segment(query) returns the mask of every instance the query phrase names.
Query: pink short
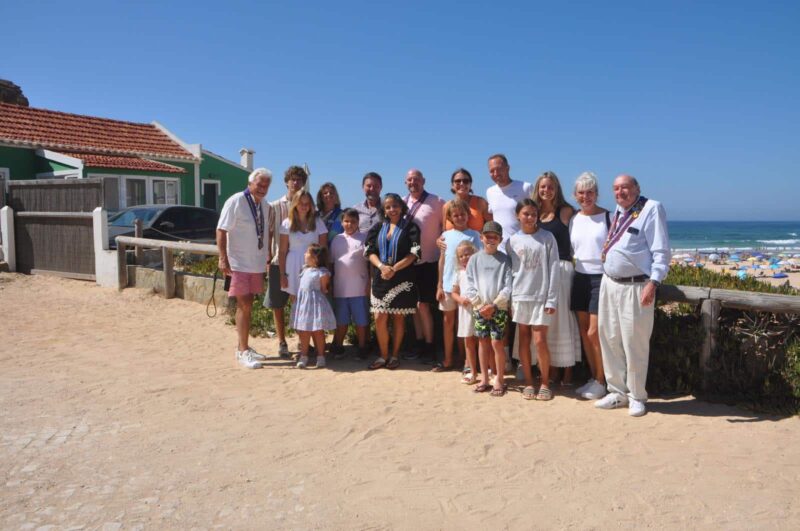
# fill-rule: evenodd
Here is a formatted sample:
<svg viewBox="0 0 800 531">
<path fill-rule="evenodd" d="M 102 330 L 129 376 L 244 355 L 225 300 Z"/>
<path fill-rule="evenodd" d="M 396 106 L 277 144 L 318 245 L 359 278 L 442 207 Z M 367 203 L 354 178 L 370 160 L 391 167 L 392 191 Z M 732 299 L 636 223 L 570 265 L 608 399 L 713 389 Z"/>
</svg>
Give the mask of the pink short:
<svg viewBox="0 0 800 531">
<path fill-rule="evenodd" d="M 228 294 L 231 297 L 253 294 L 259 294 L 264 292 L 264 273 L 253 273 L 232 271 L 231 276 L 231 281 Z"/>
</svg>

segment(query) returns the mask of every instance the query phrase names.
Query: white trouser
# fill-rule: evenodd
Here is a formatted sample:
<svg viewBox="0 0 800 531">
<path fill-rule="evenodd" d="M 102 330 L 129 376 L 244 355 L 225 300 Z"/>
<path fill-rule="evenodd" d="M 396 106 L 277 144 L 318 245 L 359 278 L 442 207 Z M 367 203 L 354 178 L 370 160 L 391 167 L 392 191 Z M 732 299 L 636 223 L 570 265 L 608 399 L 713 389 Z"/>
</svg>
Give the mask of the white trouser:
<svg viewBox="0 0 800 531">
<path fill-rule="evenodd" d="M 599 332 L 605 376 L 609 392 L 615 392 L 637 400 L 645 401 L 648 397 L 645 388 L 649 358 L 649 346 L 654 320 L 654 304 L 645 307 L 641 306 L 640 297 L 646 283 L 617 283 L 604 275 L 601 283 L 598 318 Z"/>
</svg>

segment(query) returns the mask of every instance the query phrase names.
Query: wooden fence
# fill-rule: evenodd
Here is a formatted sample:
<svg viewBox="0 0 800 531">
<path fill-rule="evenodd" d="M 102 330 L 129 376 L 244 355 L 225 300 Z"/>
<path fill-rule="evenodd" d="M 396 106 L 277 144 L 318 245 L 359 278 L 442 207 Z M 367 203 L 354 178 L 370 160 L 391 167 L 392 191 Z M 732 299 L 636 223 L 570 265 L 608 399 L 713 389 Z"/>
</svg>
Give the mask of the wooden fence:
<svg viewBox="0 0 800 531">
<path fill-rule="evenodd" d="M 13 181 L 9 182 L 8 204 L 14 211 L 14 225 L 17 271 L 24 273 L 46 273 L 88 280 L 95 280 L 95 266 L 92 211 L 103 204 L 104 196 L 103 181 L 99 179 L 43 180 Z"/>
</svg>

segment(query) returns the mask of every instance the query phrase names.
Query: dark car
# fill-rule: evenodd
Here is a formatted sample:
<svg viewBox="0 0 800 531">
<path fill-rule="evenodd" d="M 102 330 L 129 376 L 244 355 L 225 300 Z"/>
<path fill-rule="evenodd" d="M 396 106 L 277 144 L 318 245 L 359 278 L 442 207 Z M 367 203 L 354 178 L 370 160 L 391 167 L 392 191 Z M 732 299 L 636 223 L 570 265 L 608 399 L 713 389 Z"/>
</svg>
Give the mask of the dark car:
<svg viewBox="0 0 800 531">
<path fill-rule="evenodd" d="M 143 238 L 182 241 L 190 241 L 198 243 L 215 243 L 216 230 L 219 214 L 213 210 L 199 207 L 176 205 L 141 205 L 124 209 L 110 216 L 108 230 L 110 248 L 116 248 L 115 237 L 120 236 L 134 236 L 134 219 L 141 219 L 143 223 Z"/>
</svg>

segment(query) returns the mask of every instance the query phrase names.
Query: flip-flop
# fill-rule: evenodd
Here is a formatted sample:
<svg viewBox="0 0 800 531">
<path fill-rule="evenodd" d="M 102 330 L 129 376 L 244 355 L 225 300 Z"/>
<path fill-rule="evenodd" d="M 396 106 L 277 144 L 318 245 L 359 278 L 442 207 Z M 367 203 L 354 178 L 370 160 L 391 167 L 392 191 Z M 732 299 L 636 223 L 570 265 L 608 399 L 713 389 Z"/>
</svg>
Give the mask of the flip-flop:
<svg viewBox="0 0 800 531">
<path fill-rule="evenodd" d="M 533 386 L 527 386 L 523 389 L 522 394 L 523 398 L 527 400 L 534 400 L 536 397 L 536 392 Z"/>
<path fill-rule="evenodd" d="M 553 393 L 549 388 L 545 387 L 540 387 L 538 394 L 536 396 L 536 401 L 548 401 L 553 399 Z"/>
<path fill-rule="evenodd" d="M 481 384 L 476 387 L 473 390 L 474 393 L 483 393 L 488 392 L 492 390 L 492 386 L 488 384 Z"/>
<path fill-rule="evenodd" d="M 386 367 L 387 363 L 385 359 L 381 358 L 378 358 L 366 367 L 369 370 L 375 370 L 380 369 Z"/>
<path fill-rule="evenodd" d="M 400 365 L 398 358 L 394 357 L 392 357 L 386 365 L 385 365 L 387 369 L 392 370 L 393 370 L 397 369 Z"/>
<path fill-rule="evenodd" d="M 441 363 L 442 362 L 438 362 L 432 367 L 431 372 L 439 373 L 440 372 L 447 372 L 452 370 L 452 366 L 446 366 Z"/>
<path fill-rule="evenodd" d="M 491 391 L 490 396 L 495 397 L 501 397 L 505 395 L 507 390 L 507 385 L 503 385 L 498 387 L 496 387 Z"/>
</svg>

